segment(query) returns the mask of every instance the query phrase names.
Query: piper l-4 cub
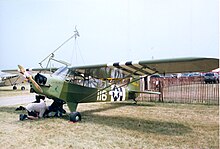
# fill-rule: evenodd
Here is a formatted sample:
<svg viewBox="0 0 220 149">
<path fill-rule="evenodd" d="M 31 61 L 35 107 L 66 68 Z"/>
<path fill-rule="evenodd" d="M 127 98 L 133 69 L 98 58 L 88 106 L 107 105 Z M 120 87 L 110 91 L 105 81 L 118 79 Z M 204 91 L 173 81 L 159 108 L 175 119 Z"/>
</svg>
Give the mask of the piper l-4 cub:
<svg viewBox="0 0 220 149">
<path fill-rule="evenodd" d="M 52 74 L 48 74 L 38 73 L 32 76 L 25 70 L 22 66 L 18 65 L 20 71 L 30 82 L 31 90 L 38 94 L 46 96 L 48 98 L 55 100 L 60 100 L 64 101 L 68 105 L 70 112 L 70 121 L 77 122 L 81 120 L 81 116 L 79 112 L 76 112 L 77 106 L 79 103 L 98 102 L 107 102 L 124 101 L 130 99 L 134 100 L 140 93 L 155 94 L 160 94 L 160 92 L 150 91 L 140 91 L 140 79 L 149 75 L 157 73 L 171 73 L 194 72 L 208 72 L 219 67 L 219 59 L 211 58 L 178 58 L 176 59 L 164 59 L 160 60 L 138 61 L 119 62 L 106 64 L 71 67 L 62 67 L 58 69 Z M 33 71 L 41 71 L 46 70 L 42 68 L 40 69 L 33 69 Z"/>
</svg>

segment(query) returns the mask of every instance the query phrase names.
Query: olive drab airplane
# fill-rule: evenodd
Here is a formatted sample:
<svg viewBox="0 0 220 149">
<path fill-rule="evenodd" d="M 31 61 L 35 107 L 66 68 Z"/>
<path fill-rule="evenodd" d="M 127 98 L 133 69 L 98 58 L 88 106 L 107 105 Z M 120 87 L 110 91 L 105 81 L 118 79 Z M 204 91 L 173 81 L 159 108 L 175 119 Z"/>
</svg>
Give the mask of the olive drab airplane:
<svg viewBox="0 0 220 149">
<path fill-rule="evenodd" d="M 21 73 L 30 81 L 31 91 L 44 96 L 51 99 L 56 100 L 61 100 L 67 103 L 68 107 L 70 111 L 70 121 L 76 122 L 81 120 L 81 116 L 79 112 L 76 112 L 78 103 L 99 102 L 108 102 L 124 101 L 130 99 L 134 100 L 140 93 L 155 94 L 160 94 L 160 92 L 150 91 L 140 91 L 140 79 L 149 75 L 157 73 L 163 74 L 168 73 L 196 72 L 208 72 L 219 67 L 219 59 L 211 58 L 177 58 L 175 59 L 163 59 L 159 60 L 139 61 L 118 62 L 105 64 L 71 67 L 62 67 L 58 69 L 54 69 L 55 73 L 51 74 L 38 73 L 31 76 L 22 66 L 18 65 Z M 34 71 L 43 71 L 47 69 L 42 68 L 37 69 L 31 69 Z"/>
</svg>

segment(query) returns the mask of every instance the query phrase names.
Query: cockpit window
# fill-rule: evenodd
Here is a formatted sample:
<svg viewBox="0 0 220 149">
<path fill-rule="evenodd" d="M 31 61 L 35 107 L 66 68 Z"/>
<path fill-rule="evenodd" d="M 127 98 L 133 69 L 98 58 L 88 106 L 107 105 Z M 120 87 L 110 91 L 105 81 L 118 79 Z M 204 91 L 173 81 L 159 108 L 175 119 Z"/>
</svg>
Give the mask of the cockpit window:
<svg viewBox="0 0 220 149">
<path fill-rule="evenodd" d="M 38 73 L 35 77 L 35 81 L 40 85 L 45 85 L 47 81 L 47 78 L 44 76 Z"/>
</svg>

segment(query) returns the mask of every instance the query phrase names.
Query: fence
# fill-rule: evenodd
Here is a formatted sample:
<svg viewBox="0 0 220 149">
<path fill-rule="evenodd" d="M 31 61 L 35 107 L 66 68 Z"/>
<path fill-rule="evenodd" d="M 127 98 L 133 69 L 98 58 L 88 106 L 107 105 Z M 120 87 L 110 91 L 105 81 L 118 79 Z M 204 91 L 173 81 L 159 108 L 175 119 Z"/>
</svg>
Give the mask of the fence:
<svg viewBox="0 0 220 149">
<path fill-rule="evenodd" d="M 204 78 L 202 77 L 187 77 L 183 78 L 152 78 L 149 82 L 150 86 L 149 90 L 160 91 L 162 95 L 143 94 L 140 96 L 145 98 L 140 98 L 140 100 L 157 101 L 169 102 L 190 103 L 194 103 L 215 104 L 219 104 L 219 84 L 205 84 L 204 82 Z"/>
</svg>

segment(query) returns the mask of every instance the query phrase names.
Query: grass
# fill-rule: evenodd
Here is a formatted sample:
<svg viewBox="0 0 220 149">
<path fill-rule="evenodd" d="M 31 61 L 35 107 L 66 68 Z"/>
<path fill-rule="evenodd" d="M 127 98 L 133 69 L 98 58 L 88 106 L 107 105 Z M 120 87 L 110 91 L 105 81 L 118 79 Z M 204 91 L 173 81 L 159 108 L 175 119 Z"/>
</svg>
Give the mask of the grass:
<svg viewBox="0 0 220 149">
<path fill-rule="evenodd" d="M 43 119 L 36 121 L 26 120 L 28 121 L 18 121 L 19 112 L 15 111 L 15 107 L 0 107 L 0 148 L 82 148 L 215 148 L 219 148 L 219 111 L 218 106 L 179 104 L 169 104 L 140 102 L 137 106 L 129 103 L 100 103 L 80 104 L 78 108 L 83 117 L 82 121 L 78 123 L 72 123 L 68 121 L 68 116 L 64 116 L 62 119 L 58 118 L 53 118 Z"/>
</svg>

